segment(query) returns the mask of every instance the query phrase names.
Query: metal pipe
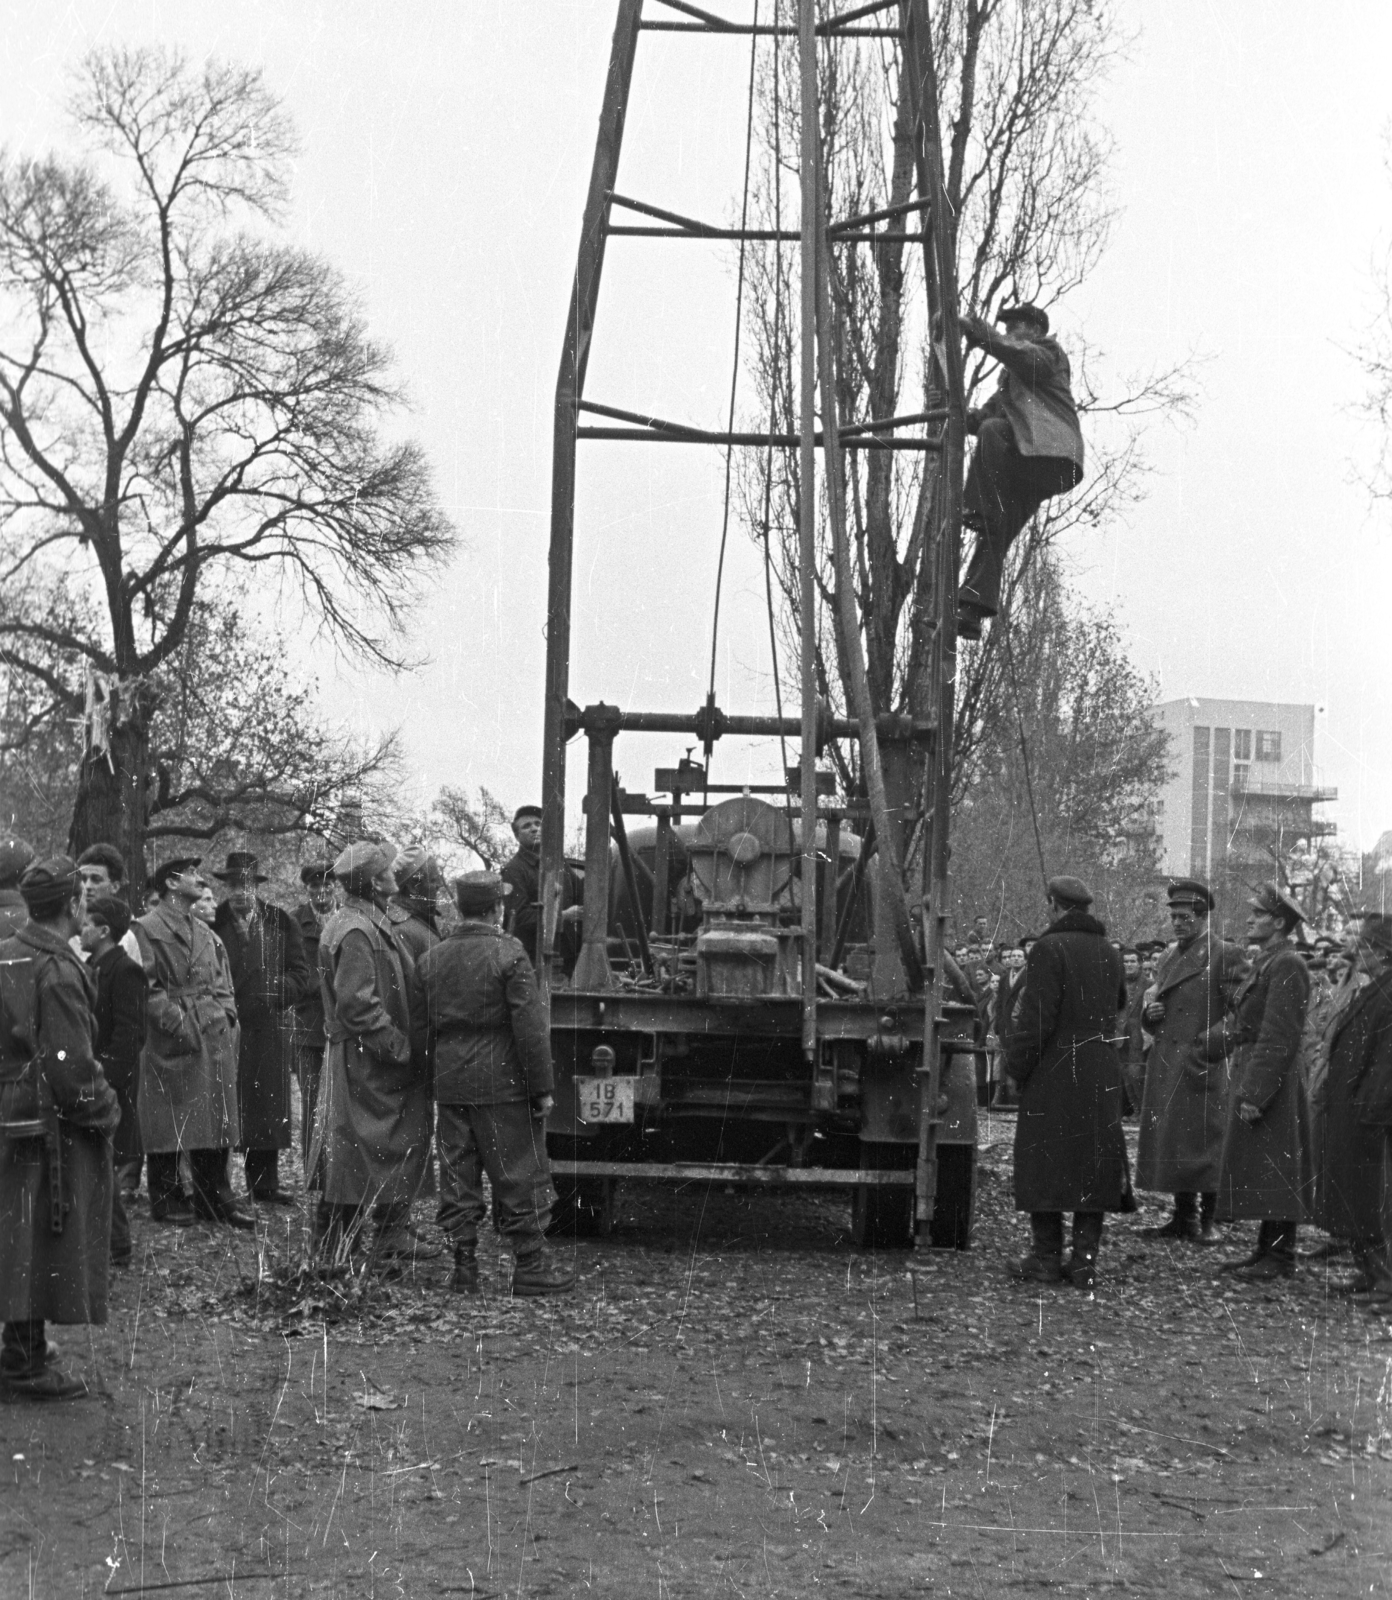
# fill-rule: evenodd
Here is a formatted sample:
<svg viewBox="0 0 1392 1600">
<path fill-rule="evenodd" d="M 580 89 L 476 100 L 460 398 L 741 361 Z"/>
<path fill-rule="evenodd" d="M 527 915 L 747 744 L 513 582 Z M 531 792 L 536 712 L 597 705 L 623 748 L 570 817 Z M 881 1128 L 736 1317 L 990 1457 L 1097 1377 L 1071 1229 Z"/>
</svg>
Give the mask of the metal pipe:
<svg viewBox="0 0 1392 1600">
<path fill-rule="evenodd" d="M 815 412 L 816 395 L 817 239 L 821 204 L 817 181 L 818 113 L 815 0 L 798 0 L 800 88 L 801 244 L 799 567 L 801 702 L 801 813 L 802 1049 L 808 1060 L 815 1063 L 817 1048 L 816 1017 L 817 908 L 816 903 L 816 757 L 819 712 L 815 666 L 816 629 L 814 576 L 816 555 Z"/>
<path fill-rule="evenodd" d="M 704 739 L 709 718 L 703 713 L 624 712 L 606 705 L 573 712 L 567 720 L 567 736 L 587 730 L 597 715 L 607 720 L 612 713 L 616 732 L 695 734 Z M 798 737 L 804 725 L 801 720 L 786 717 L 729 715 L 716 711 L 712 737 L 742 736 L 753 737 Z M 925 739 L 933 735 L 937 722 L 925 719 L 911 719 L 893 714 L 880 714 L 875 720 L 880 737 Z M 822 716 L 817 727 L 821 742 L 859 736 L 859 722 L 854 719 Z M 816 749 L 816 735 L 811 750 Z"/>
<path fill-rule="evenodd" d="M 566 770 L 566 715 L 568 704 L 576 460 L 576 408 L 582 394 L 601 276 L 610 196 L 615 184 L 641 16 L 642 0 L 620 0 L 612 45 L 555 394 L 553 426 L 553 468 L 548 575 L 540 871 L 542 934 L 538 977 L 543 995 L 547 995 L 565 874 L 564 841 Z"/>
<path fill-rule="evenodd" d="M 576 438 L 633 442 L 675 444 L 722 444 L 745 446 L 795 448 L 801 445 L 800 435 L 773 435 L 749 433 L 699 433 L 692 431 L 668 432 L 635 428 L 613 428 L 581 426 L 576 429 Z M 938 439 L 907 440 L 861 437 L 847 440 L 842 448 L 849 449 L 937 453 L 942 447 Z M 819 434 L 815 442 L 820 445 L 822 441 Z"/>
<path fill-rule="evenodd" d="M 622 797 L 617 773 L 613 773 L 611 784 L 611 826 L 617 844 L 626 893 L 634 922 L 641 961 L 645 974 L 651 978 L 656 974 L 639 897 L 633 859 L 630 851 L 622 807 Z"/>
</svg>

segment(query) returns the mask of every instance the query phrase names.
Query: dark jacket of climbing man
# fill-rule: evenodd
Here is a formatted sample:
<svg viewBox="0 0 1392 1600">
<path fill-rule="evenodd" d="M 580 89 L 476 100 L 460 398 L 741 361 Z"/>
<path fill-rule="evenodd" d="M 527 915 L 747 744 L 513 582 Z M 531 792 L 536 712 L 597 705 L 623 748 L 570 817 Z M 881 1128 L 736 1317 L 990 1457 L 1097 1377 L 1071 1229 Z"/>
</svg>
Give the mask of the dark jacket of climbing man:
<svg viewBox="0 0 1392 1600">
<path fill-rule="evenodd" d="M 441 1190 L 439 1221 L 457 1249 L 473 1247 L 485 1209 L 480 1176 L 488 1171 L 499 1230 L 521 1257 L 539 1250 L 554 1199 L 545 1147 L 544 1123 L 535 1113 L 535 1104 L 550 1096 L 554 1084 L 547 1018 L 531 963 L 521 943 L 478 909 L 466 911 L 459 927 L 421 957 L 417 972 L 427 1020 L 428 1047 L 433 1064 Z"/>
<path fill-rule="evenodd" d="M 998 611 L 1004 562 L 1012 543 L 1045 499 L 1073 489 L 1083 478 L 1084 446 L 1072 393 L 1069 360 L 1056 340 L 1048 336 L 1048 315 L 1033 307 L 1019 307 L 1001 313 L 1009 331 L 1000 335 L 979 317 L 963 317 L 961 326 L 967 340 L 997 360 L 1002 369 L 998 388 L 982 408 L 968 412 L 968 429 L 977 440 L 964 489 L 964 513 L 979 537 L 959 593 L 959 602 L 966 613 L 987 618 Z M 959 628 L 968 638 L 976 635 L 959 620 Z"/>
<path fill-rule="evenodd" d="M 1130 1207 L 1129 1186 L 1122 1118 L 1122 1076 L 1117 1051 L 1109 1041 L 1126 998 L 1121 955 L 1108 942 L 1103 924 L 1083 909 L 1068 909 L 1058 916 L 1028 953 L 1022 997 L 1005 1040 L 1009 1073 L 1021 1087 L 1015 1145 L 1014 1187 L 1017 1209 L 1030 1212 L 1105 1212 Z"/>
</svg>

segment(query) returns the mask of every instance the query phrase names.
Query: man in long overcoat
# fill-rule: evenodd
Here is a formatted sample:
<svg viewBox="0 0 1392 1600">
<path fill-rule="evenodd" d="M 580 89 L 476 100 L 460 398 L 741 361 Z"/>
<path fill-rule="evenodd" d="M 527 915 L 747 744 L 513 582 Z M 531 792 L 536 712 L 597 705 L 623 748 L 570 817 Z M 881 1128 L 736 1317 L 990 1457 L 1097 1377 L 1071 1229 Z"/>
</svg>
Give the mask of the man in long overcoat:
<svg viewBox="0 0 1392 1600">
<path fill-rule="evenodd" d="M 1023 991 L 1005 1042 L 1009 1073 L 1021 1087 L 1015 1144 L 1014 1188 L 1017 1208 L 1031 1213 L 1034 1251 L 1014 1266 L 1014 1275 L 1029 1282 L 1069 1281 L 1079 1288 L 1093 1289 L 1104 1212 L 1132 1209 L 1122 1118 L 1122 1083 L 1119 1059 L 1111 1040 L 1125 991 L 1121 957 L 1106 938 L 1104 925 L 1086 911 L 1093 897 L 1076 877 L 1050 879 L 1048 893 L 1053 921 L 1028 954 Z M 1073 1252 L 1066 1268 L 1062 1262 L 1064 1211 L 1073 1211 Z"/>
<path fill-rule="evenodd" d="M 545 1143 L 545 1119 L 551 1108 L 554 1084 L 548 1022 L 533 970 L 519 941 L 501 929 L 507 886 L 498 875 L 475 871 L 456 879 L 456 900 L 462 919 L 460 926 L 423 958 L 419 970 L 433 1060 L 441 1176 L 440 1222 L 455 1248 L 454 1290 L 473 1293 L 479 1284 L 476 1254 L 478 1227 L 486 1212 L 481 1175 L 488 1173 L 498 1230 L 514 1251 L 513 1295 L 541 1295 L 563 1292 L 574 1286 L 574 1270 L 548 1256 L 543 1243 L 555 1197 Z"/>
<path fill-rule="evenodd" d="M 1358 1269 L 1349 1291 L 1380 1296 L 1392 1295 L 1392 1264 L 1383 1235 L 1384 1177 L 1384 1130 L 1364 1121 L 1362 1099 L 1365 1086 L 1392 1075 L 1392 918 L 1369 912 L 1351 943 L 1350 954 L 1363 984 L 1352 983 L 1336 993 L 1335 1008 L 1326 1025 L 1320 1049 L 1328 1065 L 1312 1095 L 1317 1099 L 1315 1161 L 1316 1184 L 1313 1220 L 1335 1237 L 1350 1240 Z"/>
<path fill-rule="evenodd" d="M 308 898 L 293 912 L 302 940 L 310 980 L 304 993 L 294 1007 L 292 1025 L 295 1070 L 300 1089 L 302 1158 L 307 1189 L 318 1188 L 318 1176 L 310 1170 L 309 1155 L 326 1041 L 322 987 L 319 978 L 319 955 L 321 931 L 334 907 L 335 893 L 331 862 L 319 861 L 303 864 L 299 874 Z"/>
<path fill-rule="evenodd" d="M 1311 1199 L 1312 1163 L 1306 1093 L 1299 1058 L 1310 983 L 1305 964 L 1289 940 L 1304 915 L 1300 906 L 1270 882 L 1249 903 L 1247 939 L 1259 947 L 1250 971 L 1234 996 L 1234 1015 L 1213 1031 L 1209 1054 L 1232 1050 L 1228 1112 L 1220 1164 L 1217 1219 L 1261 1221 L 1254 1253 L 1221 1268 L 1253 1281 L 1287 1277 L 1294 1273 L 1298 1222 L 1307 1215 Z"/>
<path fill-rule="evenodd" d="M 78 871 L 71 859 L 60 857 L 29 865 L 20 882 L 30 918 L 17 934 L 0 941 L 0 1323 L 0 1391 L 29 1398 L 64 1399 L 86 1394 L 86 1384 L 65 1374 L 50 1361 L 45 1322 L 105 1324 L 113 1175 L 110 1135 L 121 1113 L 95 1055 L 91 981 L 69 943 L 79 927 L 82 892 Z"/>
<path fill-rule="evenodd" d="M 218 907 L 213 926 L 226 948 L 232 975 L 240 1032 L 238 1067 L 239 1112 L 247 1189 L 254 1201 L 279 1205 L 293 1205 L 293 1196 L 279 1186 L 279 1152 L 291 1145 L 290 1091 L 292 1039 L 290 1012 L 310 986 L 311 978 L 297 921 L 284 910 L 260 897 L 255 886 L 266 881 L 254 853 L 229 851 L 225 869 L 213 875 L 228 886 L 227 897 Z"/>
<path fill-rule="evenodd" d="M 1149 1237 L 1208 1245 L 1216 1242 L 1213 1221 L 1227 1108 L 1227 1063 L 1222 1056 L 1208 1060 L 1211 1031 L 1221 1023 L 1236 987 L 1246 973 L 1246 959 L 1237 947 L 1214 934 L 1208 921 L 1215 902 L 1206 884 L 1186 878 L 1169 884 L 1168 903 L 1175 940 L 1158 965 L 1154 995 L 1144 1009 L 1144 1023 L 1153 1036 L 1145 1073 L 1137 1157 L 1136 1188 L 1173 1194 L 1173 1215 L 1164 1225 L 1144 1231 Z"/>
<path fill-rule="evenodd" d="M 228 1150 L 240 1141 L 237 1080 L 238 1026 L 235 999 L 225 953 L 212 930 L 190 912 L 204 891 L 197 858 L 177 858 L 159 865 L 150 882 L 161 897 L 153 909 L 133 924 L 147 981 L 146 1027 L 138 1093 L 138 1104 L 152 1216 L 156 1221 L 185 1225 L 199 1218 L 250 1230 L 255 1221 L 232 1200 L 225 1178 Z M 192 1206 L 182 1192 L 178 1174 L 179 1152 L 187 1154 L 193 1186 Z"/>
<path fill-rule="evenodd" d="M 1045 499 L 1073 489 L 1083 478 L 1084 446 L 1072 393 L 1070 363 L 1057 341 L 1050 336 L 1048 315 L 1041 307 L 1023 304 L 1002 309 L 996 317 L 1007 329 L 1000 335 L 982 318 L 968 315 L 959 320 L 964 338 L 1002 364 L 999 386 L 984 406 L 967 413 L 967 429 L 977 437 L 963 492 L 964 523 L 978 531 L 977 545 L 959 590 L 958 634 L 964 638 L 980 638 L 982 621 L 998 611 L 1004 563 L 1011 545 Z"/>
<path fill-rule="evenodd" d="M 318 1226 L 320 1252 L 331 1255 L 352 1247 L 369 1212 L 375 1222 L 372 1259 L 390 1269 L 403 1260 L 439 1254 L 414 1238 L 407 1227 L 411 1202 L 428 1191 L 431 1107 L 426 1065 L 424 1018 L 414 1005 L 415 968 L 397 941 L 386 909 L 395 890 L 390 847 L 362 840 L 341 852 L 332 869 L 344 892 L 344 904 L 328 918 L 320 939 L 320 973 L 329 1043 L 311 1154 L 311 1167 L 323 1159 L 323 1184 Z"/>
</svg>

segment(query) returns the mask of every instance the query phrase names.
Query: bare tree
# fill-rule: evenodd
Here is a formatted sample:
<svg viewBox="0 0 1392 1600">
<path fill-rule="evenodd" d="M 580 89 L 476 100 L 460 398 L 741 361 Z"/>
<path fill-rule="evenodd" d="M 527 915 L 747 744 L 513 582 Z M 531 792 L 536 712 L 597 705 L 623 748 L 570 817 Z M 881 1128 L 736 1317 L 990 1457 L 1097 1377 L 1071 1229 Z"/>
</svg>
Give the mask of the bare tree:
<svg viewBox="0 0 1392 1600">
<path fill-rule="evenodd" d="M 1008 300 L 1054 304 L 1085 279 L 1105 249 L 1113 215 L 1105 184 L 1111 143 L 1093 115 L 1092 98 L 1118 46 L 1110 8 L 1093 0 L 945 0 L 935 7 L 935 44 L 943 104 L 947 194 L 957 223 L 958 269 L 964 304 L 988 315 Z M 937 479 L 931 457 L 866 450 L 846 454 L 846 504 L 852 543 L 855 595 L 876 711 L 924 711 L 931 623 L 931 563 L 926 558 Z M 835 247 L 832 273 L 838 406 L 843 425 L 882 421 L 942 403 L 930 388 L 921 247 L 908 240 L 921 221 L 901 216 L 884 223 L 877 243 Z M 839 41 L 824 51 L 819 65 L 828 215 L 834 220 L 903 205 L 914 197 L 909 110 L 893 48 Z M 1080 350 L 1078 392 L 1083 412 L 1120 420 L 1090 434 L 1088 480 L 1069 500 L 1052 502 L 1017 545 L 1007 577 L 1002 615 L 1007 618 L 1022 573 L 1068 530 L 1116 515 L 1141 491 L 1137 415 L 1184 403 L 1179 372 L 1163 372 L 1101 396 L 1090 385 L 1088 352 Z M 796 251 L 768 245 L 751 252 L 749 270 L 759 422 L 795 431 Z M 745 472 L 742 485 L 744 521 L 767 549 L 772 581 L 781 592 L 783 654 L 797 633 L 798 461 L 789 451 L 766 458 Z M 787 226 L 796 183 L 798 132 L 795 62 L 789 47 L 770 54 L 760 82 L 762 160 L 754 202 L 761 226 Z M 975 750 L 1001 713 L 1000 623 L 984 645 L 963 650 L 959 663 L 960 724 L 953 756 L 965 782 Z M 828 629 L 816 665 L 823 694 L 844 706 L 847 668 L 835 629 Z M 832 610 L 836 585 L 826 536 L 816 572 L 820 606 Z M 969 392 L 975 395 L 994 373 L 979 357 L 968 365 Z"/>
<path fill-rule="evenodd" d="M 286 665 L 282 643 L 255 631 L 236 610 L 196 600 L 183 644 L 150 678 L 155 709 L 150 726 L 151 783 L 146 795 L 147 839 L 266 847 L 276 836 L 326 835 L 344 797 L 380 799 L 399 787 L 399 761 L 395 735 L 360 741 L 326 720 L 312 682 L 298 680 Z M 47 681 L 0 666 L 0 746 L 7 756 L 0 784 L 0 806 L 20 832 L 32 831 L 53 849 L 65 841 L 84 757 L 84 704 L 82 663 L 49 647 L 37 656 Z"/>
<path fill-rule="evenodd" d="M 432 819 L 452 852 L 462 847 L 473 854 L 486 870 L 497 870 L 516 851 L 516 842 L 511 830 L 510 815 L 507 809 L 487 788 L 479 787 L 477 799 L 472 801 L 465 790 L 449 786 L 442 788 L 431 808 Z"/>
<path fill-rule="evenodd" d="M 289 591 L 339 644 L 386 664 L 400 665 L 399 627 L 422 566 L 445 556 L 454 538 L 417 445 L 385 437 L 380 425 L 403 398 L 386 349 L 370 338 L 345 283 L 327 262 L 277 238 L 294 144 L 289 120 L 256 71 L 214 62 L 196 68 L 165 50 L 98 50 L 84 61 L 70 108 L 89 158 L 0 157 L 0 650 L 9 669 L 46 683 L 43 651 L 55 648 L 102 678 L 107 737 L 85 759 L 70 832 L 74 848 L 100 837 L 118 843 L 141 872 L 153 775 L 151 729 L 158 706 L 157 674 L 186 643 L 200 595 L 238 572 Z M 21 603 L 60 584 L 87 603 L 65 615 Z"/>
<path fill-rule="evenodd" d="M 1018 587 L 1002 645 L 1001 714 L 977 740 L 971 783 L 963 785 L 954 813 L 954 895 L 959 927 L 985 913 L 999 938 L 1018 937 L 1041 923 L 1046 877 L 1066 871 L 1085 877 L 1096 896 L 1098 911 L 1119 936 L 1161 930 L 1158 896 L 1148 901 L 1158 870 L 1158 837 L 1153 801 L 1169 774 L 1169 736 L 1150 719 L 1155 687 L 1132 666 L 1114 622 L 1071 597 L 1046 556 Z"/>
</svg>

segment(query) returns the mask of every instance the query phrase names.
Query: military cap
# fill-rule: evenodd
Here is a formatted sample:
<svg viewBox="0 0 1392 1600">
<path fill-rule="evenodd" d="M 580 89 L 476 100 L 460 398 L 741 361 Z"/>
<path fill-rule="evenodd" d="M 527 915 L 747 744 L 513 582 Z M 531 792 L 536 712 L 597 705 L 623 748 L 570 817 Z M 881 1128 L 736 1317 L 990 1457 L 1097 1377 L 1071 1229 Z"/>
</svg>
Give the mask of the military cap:
<svg viewBox="0 0 1392 1600">
<path fill-rule="evenodd" d="M 108 929 L 111 937 L 119 943 L 128 930 L 132 919 L 130 908 L 118 897 L 111 895 L 99 895 L 87 901 L 87 915 L 94 921 L 104 924 Z"/>
<path fill-rule="evenodd" d="M 33 862 L 25 869 L 19 881 L 19 890 L 31 914 L 38 915 L 45 911 L 58 909 L 80 891 L 81 879 L 75 862 L 69 857 L 60 855 Z"/>
<path fill-rule="evenodd" d="M 1392 916 L 1379 912 L 1364 912 L 1358 934 L 1360 942 L 1368 945 L 1385 957 L 1392 958 Z"/>
<path fill-rule="evenodd" d="M 1249 907 L 1265 914 L 1276 917 L 1285 922 L 1288 928 L 1293 927 L 1306 920 L 1305 913 L 1299 904 L 1272 882 L 1266 882 L 1248 902 Z"/>
<path fill-rule="evenodd" d="M 1177 879 L 1170 881 L 1167 890 L 1167 900 L 1170 905 L 1189 905 L 1196 908 L 1201 905 L 1210 912 L 1216 904 L 1213 895 L 1205 884 L 1196 879 Z"/>
<path fill-rule="evenodd" d="M 372 840 L 359 840 L 343 850 L 333 863 L 333 875 L 344 882 L 364 883 L 391 871 L 395 853 L 390 845 Z"/>
<path fill-rule="evenodd" d="M 333 872 L 333 866 L 332 862 L 321 860 L 306 863 L 301 866 L 299 876 L 301 883 L 307 885 L 315 882 L 319 882 L 331 876 Z"/>
<path fill-rule="evenodd" d="M 515 828 L 521 820 L 530 817 L 541 819 L 543 814 L 539 806 L 528 804 L 519 807 L 515 812 L 512 819 L 512 826 Z"/>
<path fill-rule="evenodd" d="M 1046 335 L 1049 331 L 1050 323 L 1047 313 L 1041 308 L 1031 303 L 1022 303 L 1002 308 L 997 313 L 996 320 L 1009 326 L 1019 320 L 1033 323 Z"/>
<path fill-rule="evenodd" d="M 0 887 L 10 887 L 16 884 L 25 870 L 34 859 L 34 850 L 28 843 L 14 836 L 0 836 Z"/>
<path fill-rule="evenodd" d="M 488 911 L 500 901 L 511 893 L 511 886 L 496 873 L 485 871 L 472 871 L 461 874 L 454 879 L 455 898 L 459 911 L 463 914 Z"/>
<path fill-rule="evenodd" d="M 1066 874 L 1049 879 L 1047 885 L 1047 894 L 1059 903 L 1084 909 L 1092 903 L 1093 897 L 1089 890 L 1078 878 Z"/>
<path fill-rule="evenodd" d="M 398 884 L 398 888 L 404 891 L 409 886 L 433 894 L 442 886 L 443 878 L 434 856 L 428 853 L 423 845 L 417 843 L 409 846 L 398 854 L 393 866 L 393 872 Z"/>
<path fill-rule="evenodd" d="M 162 894 L 166 892 L 170 878 L 181 875 L 184 871 L 201 865 L 201 857 L 176 857 L 161 863 L 150 877 L 150 884 Z"/>
</svg>

